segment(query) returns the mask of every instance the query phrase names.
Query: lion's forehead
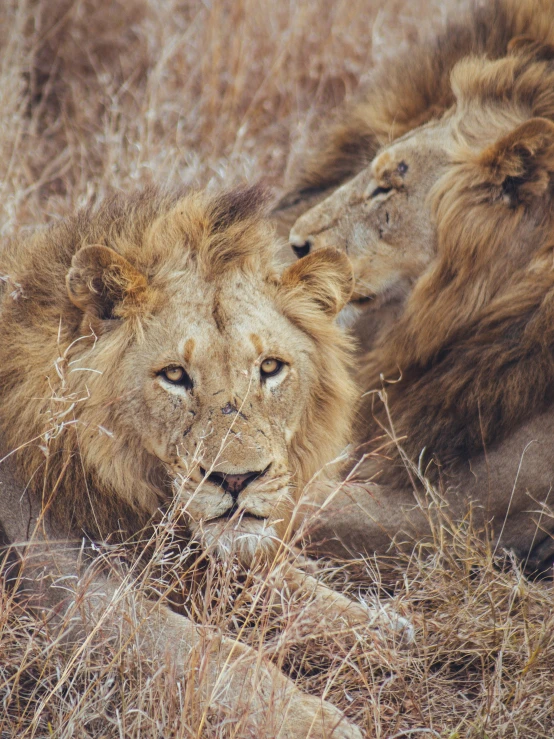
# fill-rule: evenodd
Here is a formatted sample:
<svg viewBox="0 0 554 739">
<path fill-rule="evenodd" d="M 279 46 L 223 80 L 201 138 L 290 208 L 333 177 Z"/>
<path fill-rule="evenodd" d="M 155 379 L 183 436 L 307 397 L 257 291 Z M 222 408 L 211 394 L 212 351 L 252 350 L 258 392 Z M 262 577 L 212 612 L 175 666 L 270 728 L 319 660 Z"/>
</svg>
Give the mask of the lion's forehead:
<svg viewBox="0 0 554 739">
<path fill-rule="evenodd" d="M 159 314 L 156 331 L 161 335 L 156 344 L 167 343 L 178 355 L 193 363 L 202 360 L 219 360 L 239 371 L 246 369 L 249 363 L 262 355 L 272 352 L 304 360 L 310 349 L 310 339 L 280 311 L 270 291 L 264 286 L 240 275 L 209 285 L 193 285 L 192 289 L 182 290 L 177 297 L 168 302 Z"/>
<path fill-rule="evenodd" d="M 448 145 L 452 139 L 452 127 L 449 120 L 428 124 L 408 133 L 403 137 L 385 147 L 377 154 L 370 167 L 375 177 L 379 179 L 394 169 L 402 160 L 409 159 L 410 166 L 415 166 L 419 174 L 430 167 L 434 167 L 437 160 L 445 160 Z"/>
</svg>

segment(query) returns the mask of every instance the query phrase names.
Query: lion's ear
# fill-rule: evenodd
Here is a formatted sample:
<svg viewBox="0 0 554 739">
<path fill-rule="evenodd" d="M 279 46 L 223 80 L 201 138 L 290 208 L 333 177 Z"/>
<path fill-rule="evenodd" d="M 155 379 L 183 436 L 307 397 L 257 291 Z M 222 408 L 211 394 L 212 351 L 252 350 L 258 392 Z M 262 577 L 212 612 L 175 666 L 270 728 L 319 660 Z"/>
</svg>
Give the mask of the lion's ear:
<svg viewBox="0 0 554 739">
<path fill-rule="evenodd" d="M 480 165 L 484 168 L 486 179 L 511 206 L 521 203 L 528 203 L 544 194 L 550 185 L 551 177 L 554 173 L 554 123 L 544 118 L 532 118 L 483 151 L 479 159 Z"/>
<path fill-rule="evenodd" d="M 281 283 L 284 289 L 297 289 L 309 297 L 328 315 L 335 316 L 345 305 L 351 297 L 354 286 L 354 278 L 351 264 L 345 254 L 333 248 L 322 248 L 301 259 L 290 266 L 283 272 Z"/>
<path fill-rule="evenodd" d="M 146 277 L 139 272 L 125 259 L 110 248 L 99 245 L 82 247 L 73 257 L 71 267 L 66 276 L 66 281 L 69 298 L 80 309 L 101 319 L 119 318 L 123 316 L 123 305 L 130 308 L 136 307 L 143 301 L 147 286 Z"/>
</svg>

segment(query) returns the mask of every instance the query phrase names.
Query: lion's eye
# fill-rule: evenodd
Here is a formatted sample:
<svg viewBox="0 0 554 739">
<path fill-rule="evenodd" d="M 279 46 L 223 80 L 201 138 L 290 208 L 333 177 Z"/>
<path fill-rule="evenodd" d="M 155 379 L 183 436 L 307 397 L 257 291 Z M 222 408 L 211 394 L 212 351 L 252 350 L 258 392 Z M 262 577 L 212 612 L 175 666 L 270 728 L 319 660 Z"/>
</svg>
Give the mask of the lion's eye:
<svg viewBox="0 0 554 739">
<path fill-rule="evenodd" d="M 164 379 L 173 384 L 183 386 L 190 389 L 193 385 L 191 378 L 183 368 L 179 366 L 171 366 L 163 369 L 159 373 Z"/>
<path fill-rule="evenodd" d="M 403 161 L 402 161 L 398 164 L 397 169 L 398 173 L 403 176 L 405 174 L 406 174 L 409 168 L 407 163 Z"/>
<path fill-rule="evenodd" d="M 282 370 L 284 363 L 277 359 L 273 358 L 267 358 L 262 362 L 260 367 L 262 378 L 272 377 L 278 374 Z"/>
</svg>

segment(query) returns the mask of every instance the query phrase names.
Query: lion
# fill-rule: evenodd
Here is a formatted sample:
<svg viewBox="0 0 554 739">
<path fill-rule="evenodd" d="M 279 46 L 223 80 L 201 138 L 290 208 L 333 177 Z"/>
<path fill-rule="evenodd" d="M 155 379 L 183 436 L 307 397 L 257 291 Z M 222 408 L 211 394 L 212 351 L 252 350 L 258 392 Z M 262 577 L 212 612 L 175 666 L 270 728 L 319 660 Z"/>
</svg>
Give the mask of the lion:
<svg viewBox="0 0 554 739">
<path fill-rule="evenodd" d="M 310 255 L 331 244 L 351 256 L 357 280 L 350 309 L 360 314 L 362 321 L 396 301 L 396 317 L 374 334 L 372 348 L 361 357 L 358 378 L 365 390 L 357 433 L 358 454 L 350 478 L 372 483 L 347 483 L 327 502 L 325 485 L 312 495 L 320 506 L 318 536 L 330 552 L 387 551 L 392 539 L 423 540 L 430 532 L 430 519 L 417 504 L 423 476 L 443 490 L 452 515 L 460 521 L 472 504 L 474 521 L 490 531 L 493 546 L 511 549 L 533 570 L 546 568 L 554 555 L 554 520 L 548 506 L 554 483 L 554 400 L 553 273 L 554 215 L 554 46 L 526 38 L 512 40 L 508 56 L 498 60 L 472 56 L 458 63 L 450 74 L 454 106 L 441 117 L 383 147 L 369 166 L 298 220 L 291 233 L 292 244 L 309 244 Z"/>
<path fill-rule="evenodd" d="M 317 137 L 313 151 L 304 154 L 296 166 L 290 168 L 290 181 L 285 184 L 285 192 L 275 209 L 275 216 L 285 236 L 284 227 L 290 228 L 299 216 L 367 167 L 380 149 L 418 127 L 441 117 L 455 103 L 449 75 L 456 64 L 469 55 L 486 56 L 492 60 L 504 57 L 512 40 L 523 36 L 545 43 L 554 43 L 554 29 L 551 0 L 490 0 L 485 3 L 473 2 L 468 10 L 452 17 L 441 31 L 385 59 L 372 70 L 367 81 L 353 100 L 339 108 Z M 292 244 L 298 256 L 306 254 L 307 244 L 295 239 Z"/>
<path fill-rule="evenodd" d="M 7 243 L 0 258 L 3 281 L 0 328 L 0 429 L 3 453 L 0 517 L 5 543 L 29 548 L 17 581 L 32 605 L 60 621 L 73 612 L 74 634 L 90 634 L 99 622 L 124 639 L 136 627 L 143 651 L 169 659 L 180 676 L 187 653 L 202 643 L 208 656 L 207 683 L 201 690 L 207 703 L 225 667 L 225 710 L 236 714 L 249 696 L 248 730 L 262 737 L 362 737 L 333 705 L 302 692 L 272 664 L 260 662 L 258 652 L 229 638 L 209 634 L 166 605 L 131 594 L 125 598 L 139 625 L 118 611 L 118 580 L 97 573 L 84 591 L 81 585 L 98 543 L 141 541 L 171 507 L 183 523 L 183 536 L 215 549 L 222 560 L 235 556 L 246 566 L 273 561 L 289 535 L 292 511 L 304 484 L 338 455 L 347 442 L 356 388 L 349 372 L 351 345 L 333 321 L 350 296 L 354 279 L 347 258 L 336 250 L 322 250 L 278 274 L 271 262 L 275 247 L 273 227 L 262 216 L 262 199 L 254 188 L 211 197 L 201 193 L 164 192 L 151 188 L 131 196 L 119 195 L 28 236 Z M 316 596 L 312 609 L 343 624 L 393 625 L 390 617 L 353 602 L 291 567 L 283 566 L 272 574 L 275 586 Z"/>
<path fill-rule="evenodd" d="M 473 2 L 468 10 L 450 18 L 442 31 L 388 58 L 375 68 L 354 100 L 339 108 L 318 136 L 313 150 L 305 153 L 296 166 L 290 168 L 290 177 L 274 210 L 274 218 L 281 236 L 288 237 L 295 255 L 299 258 L 309 253 L 310 242 L 303 237 L 303 228 L 292 228 L 301 216 L 367 167 L 380 149 L 424 124 L 439 120 L 455 103 L 449 74 L 457 63 L 468 55 L 485 55 L 492 60 L 504 57 L 511 46 L 523 37 L 548 44 L 554 42 L 551 0 L 492 0 L 486 3 Z M 362 320 L 357 321 L 357 311 L 349 310 L 340 319 L 351 324 L 363 350 L 371 349 L 375 336 L 384 324 L 390 325 L 399 317 L 406 292 L 398 289 L 398 294 L 389 298 L 384 306 L 373 305 L 371 312 L 365 311 Z"/>
</svg>

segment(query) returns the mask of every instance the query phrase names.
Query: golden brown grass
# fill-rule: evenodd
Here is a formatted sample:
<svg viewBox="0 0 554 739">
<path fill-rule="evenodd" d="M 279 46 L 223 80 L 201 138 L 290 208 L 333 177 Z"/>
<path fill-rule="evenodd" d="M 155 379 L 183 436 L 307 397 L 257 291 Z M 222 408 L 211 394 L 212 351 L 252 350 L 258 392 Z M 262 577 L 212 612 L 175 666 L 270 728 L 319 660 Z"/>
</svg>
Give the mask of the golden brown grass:
<svg viewBox="0 0 554 739">
<path fill-rule="evenodd" d="M 353 92 L 366 70 L 442 19 L 449 5 L 439 0 L 321 0 L 281 3 L 258 0 L 166 0 L 6 0 L 0 9 L 0 219 L 3 234 L 45 222 L 113 189 L 128 189 L 150 182 L 220 186 L 261 179 L 278 188 L 327 111 Z M 302 604 L 291 601 L 274 610 L 275 595 L 261 577 L 244 585 L 231 568 L 212 561 L 201 571 L 199 594 L 188 606 L 197 620 L 243 637 L 295 677 L 303 689 L 325 696 L 346 711 L 373 738 L 427 737 L 496 739 L 554 737 L 554 621 L 551 582 L 530 582 L 507 554 L 493 555 L 467 522 L 458 526 L 438 518 L 433 543 L 389 562 L 362 561 L 348 568 L 322 562 L 321 576 L 358 597 L 384 598 L 392 593 L 397 609 L 413 618 L 417 627 L 417 645 L 407 650 L 391 641 L 378 644 L 367 635 L 337 634 L 303 623 Z M 69 659 L 44 620 L 30 615 L 0 587 L 0 737 L 126 737 L 244 737 L 240 723 L 224 724 L 198 710 L 191 687 L 178 685 L 166 666 L 138 660 L 132 643 L 122 650 L 107 642 L 93 649 L 77 645 Z M 183 555 L 166 551 L 166 532 L 160 531 L 151 568 L 128 587 L 179 587 L 187 571 Z"/>
</svg>

